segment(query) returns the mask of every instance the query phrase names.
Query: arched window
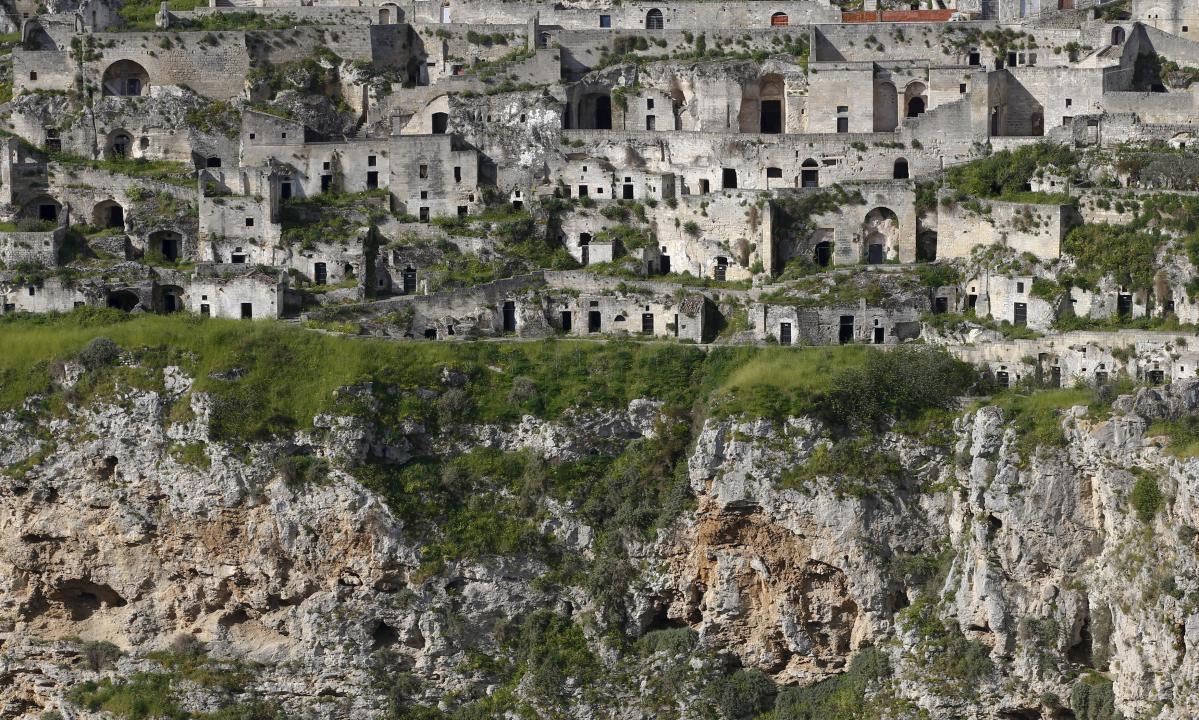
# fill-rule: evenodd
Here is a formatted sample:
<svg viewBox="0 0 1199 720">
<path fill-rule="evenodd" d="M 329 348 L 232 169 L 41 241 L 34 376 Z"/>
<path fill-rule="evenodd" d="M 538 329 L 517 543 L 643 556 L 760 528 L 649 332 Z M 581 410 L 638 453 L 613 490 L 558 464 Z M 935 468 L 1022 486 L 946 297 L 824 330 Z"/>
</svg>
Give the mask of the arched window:
<svg viewBox="0 0 1199 720">
<path fill-rule="evenodd" d="M 1124 28 L 1117 26 L 1111 30 L 1111 45 L 1119 45 L 1123 44 L 1126 38 L 1126 34 Z"/>
<path fill-rule="evenodd" d="M 895 160 L 893 168 L 893 179 L 909 179 L 909 172 L 908 163 L 905 158 L 900 158 Z"/>
<path fill-rule="evenodd" d="M 771 17 L 771 26 L 789 26 L 789 18 L 787 14 L 782 12 L 776 12 Z"/>
<path fill-rule="evenodd" d="M 655 8 L 647 12 L 645 23 L 646 30 L 661 30 L 664 26 L 663 15 L 661 11 Z"/>
</svg>

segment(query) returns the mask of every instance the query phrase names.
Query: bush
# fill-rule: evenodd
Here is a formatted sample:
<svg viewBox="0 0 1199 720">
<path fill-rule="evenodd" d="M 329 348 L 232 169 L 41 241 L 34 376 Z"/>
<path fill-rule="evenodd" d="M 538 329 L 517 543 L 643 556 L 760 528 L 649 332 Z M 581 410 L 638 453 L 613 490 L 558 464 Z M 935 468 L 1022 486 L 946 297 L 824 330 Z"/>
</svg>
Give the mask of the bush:
<svg viewBox="0 0 1199 720">
<path fill-rule="evenodd" d="M 80 352 L 78 358 L 81 364 L 88 370 L 95 370 L 112 364 L 119 358 L 120 350 L 116 343 L 106 337 L 97 337 L 88 342 Z"/>
<path fill-rule="evenodd" d="M 1144 522 L 1151 521 L 1163 504 L 1164 499 L 1156 478 L 1147 474 L 1139 474 L 1131 490 L 1130 501 L 1138 516 Z"/>
<path fill-rule="evenodd" d="M 760 671 L 755 669 L 741 669 L 721 679 L 709 687 L 709 696 L 720 709 L 722 716 L 730 720 L 752 717 L 771 709 L 774 703 L 776 689 L 772 680 Z"/>
<path fill-rule="evenodd" d="M 890 679 L 893 672 L 886 654 L 876 648 L 863 648 L 854 657 L 845 673 L 827 679 L 810 686 L 786 688 L 779 696 L 775 707 L 777 720 L 823 720 L 827 718 L 857 718 L 866 716 L 868 690 L 878 687 L 881 683 Z"/>
<path fill-rule="evenodd" d="M 836 424 L 856 431 L 883 430 L 893 421 L 913 419 L 929 409 L 947 410 L 954 406 L 957 398 L 965 393 L 975 380 L 976 374 L 971 366 L 955 359 L 944 350 L 921 346 L 900 346 L 891 351 L 869 354 L 863 367 L 844 370 L 834 378 L 832 389 L 819 402 L 822 414 Z"/>
<path fill-rule="evenodd" d="M 1070 706 L 1078 720 L 1122 720 L 1123 715 L 1116 710 L 1112 681 L 1099 675 L 1092 673 L 1080 679 L 1071 689 Z"/>
<path fill-rule="evenodd" d="M 437 407 L 439 418 L 443 424 L 447 425 L 466 420 L 474 412 L 474 403 L 471 397 L 463 388 L 449 388 L 437 400 Z"/>
</svg>

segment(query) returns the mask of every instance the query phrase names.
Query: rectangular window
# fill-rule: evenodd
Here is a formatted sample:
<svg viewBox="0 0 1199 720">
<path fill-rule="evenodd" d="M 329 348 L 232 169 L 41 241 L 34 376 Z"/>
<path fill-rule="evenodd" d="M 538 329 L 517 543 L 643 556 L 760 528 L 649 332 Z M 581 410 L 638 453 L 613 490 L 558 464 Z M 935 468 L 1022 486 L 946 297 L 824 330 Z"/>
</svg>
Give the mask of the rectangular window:
<svg viewBox="0 0 1199 720">
<path fill-rule="evenodd" d="M 31 71 L 29 75 L 29 79 L 32 81 L 36 81 L 37 79 L 37 72 L 35 71 Z"/>
<path fill-rule="evenodd" d="M 368 167 L 375 167 L 377 159 L 375 155 L 369 155 L 368 158 Z"/>
<path fill-rule="evenodd" d="M 611 19 L 610 15 L 599 15 L 599 26 L 602 28 L 611 28 Z"/>
<path fill-rule="evenodd" d="M 254 225 L 254 218 L 250 217 L 246 217 L 248 218 L 245 218 L 245 226 L 248 227 L 253 227 Z"/>
<path fill-rule="evenodd" d="M 468 213 L 468 206 L 457 206 L 457 213 L 459 217 L 466 217 Z"/>
<path fill-rule="evenodd" d="M 1065 107 L 1069 108 L 1072 107 L 1072 99 L 1070 98 L 1066 98 L 1065 103 Z"/>
<path fill-rule="evenodd" d="M 454 180 L 455 183 L 461 183 L 461 167 L 455 166 L 453 170 Z"/>
<path fill-rule="evenodd" d="M 331 165 L 330 161 L 326 161 L 324 162 L 323 163 L 323 170 L 330 170 L 331 166 Z"/>
<path fill-rule="evenodd" d="M 838 117 L 837 120 L 837 133 L 842 134 L 846 134 L 849 132 L 848 127 L 848 118 L 844 117 Z"/>
<path fill-rule="evenodd" d="M 654 131 L 656 128 L 656 116 L 652 115 L 646 115 L 646 131 Z"/>
<path fill-rule="evenodd" d="M 421 191 L 420 195 L 420 199 L 425 200 L 429 199 L 428 198 L 428 191 Z"/>
<path fill-rule="evenodd" d="M 647 105 L 647 110 L 653 110 L 655 106 L 654 101 L 653 99 L 647 99 L 646 103 Z"/>
<path fill-rule="evenodd" d="M 965 94 L 967 91 L 967 84 L 962 82 L 959 86 L 959 90 L 960 94 Z"/>
<path fill-rule="evenodd" d="M 424 164 L 419 165 L 419 178 L 423 179 L 427 179 L 428 175 L 428 165 Z"/>
</svg>

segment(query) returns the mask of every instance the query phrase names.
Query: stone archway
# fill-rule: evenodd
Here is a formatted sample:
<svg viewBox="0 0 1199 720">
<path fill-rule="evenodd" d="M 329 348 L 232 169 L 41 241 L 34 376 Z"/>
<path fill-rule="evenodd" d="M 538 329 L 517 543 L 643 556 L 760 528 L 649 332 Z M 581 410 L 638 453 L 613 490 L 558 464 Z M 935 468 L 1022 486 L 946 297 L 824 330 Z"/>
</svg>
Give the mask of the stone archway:
<svg viewBox="0 0 1199 720">
<path fill-rule="evenodd" d="M 149 94 L 150 78 L 145 68 L 138 63 L 131 60 L 119 60 L 109 65 L 102 75 L 102 95 L 107 96 L 137 96 Z"/>
</svg>

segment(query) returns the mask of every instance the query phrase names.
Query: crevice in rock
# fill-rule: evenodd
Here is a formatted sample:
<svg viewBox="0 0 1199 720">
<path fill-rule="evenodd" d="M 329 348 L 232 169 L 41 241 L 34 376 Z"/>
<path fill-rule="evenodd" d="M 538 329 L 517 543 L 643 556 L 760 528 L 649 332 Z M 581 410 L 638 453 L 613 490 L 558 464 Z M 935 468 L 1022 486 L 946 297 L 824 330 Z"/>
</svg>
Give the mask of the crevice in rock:
<svg viewBox="0 0 1199 720">
<path fill-rule="evenodd" d="M 122 607 L 127 604 L 124 598 L 109 586 L 79 579 L 74 579 L 61 582 L 48 598 L 52 602 L 61 603 L 70 614 L 72 620 L 77 621 L 85 620 L 101 608 Z"/>
</svg>

